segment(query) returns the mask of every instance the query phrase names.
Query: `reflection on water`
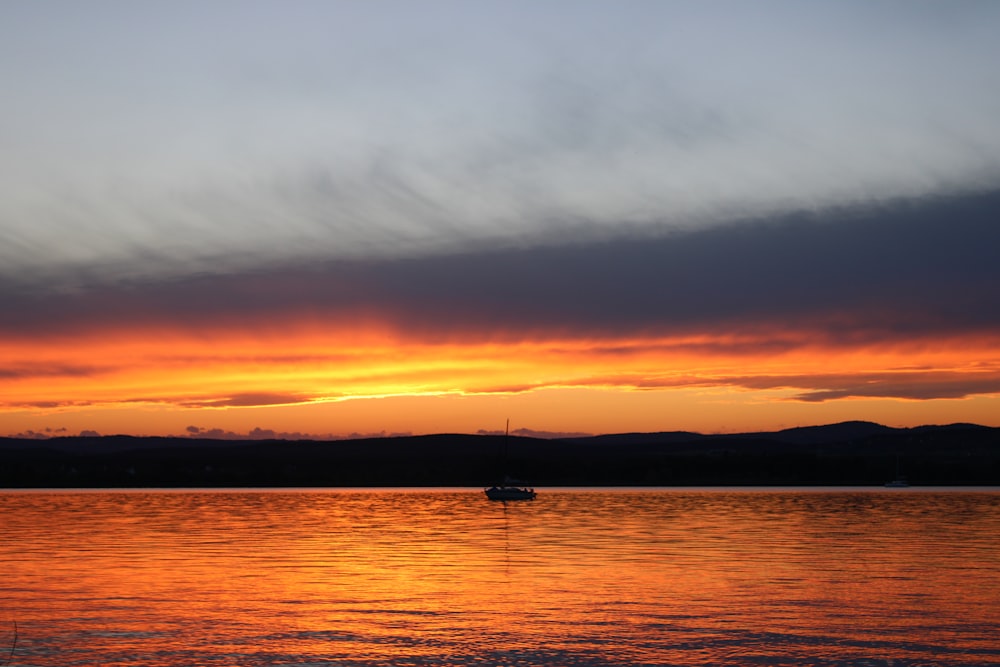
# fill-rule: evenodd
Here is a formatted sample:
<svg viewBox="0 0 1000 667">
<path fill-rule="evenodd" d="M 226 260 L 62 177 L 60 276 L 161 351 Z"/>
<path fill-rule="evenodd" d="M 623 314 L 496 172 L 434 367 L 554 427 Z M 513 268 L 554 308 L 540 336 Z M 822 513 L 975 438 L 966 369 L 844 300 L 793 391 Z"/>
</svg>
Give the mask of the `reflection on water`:
<svg viewBox="0 0 1000 667">
<path fill-rule="evenodd" d="M 1000 492 L 926 491 L 547 490 L 531 503 L 492 503 L 477 490 L 409 490 L 287 491 L 0 492 L 0 563 L 0 654 L 5 655 L 16 619 L 19 635 L 13 665 L 243 665 L 923 665 L 1000 665 Z"/>
</svg>

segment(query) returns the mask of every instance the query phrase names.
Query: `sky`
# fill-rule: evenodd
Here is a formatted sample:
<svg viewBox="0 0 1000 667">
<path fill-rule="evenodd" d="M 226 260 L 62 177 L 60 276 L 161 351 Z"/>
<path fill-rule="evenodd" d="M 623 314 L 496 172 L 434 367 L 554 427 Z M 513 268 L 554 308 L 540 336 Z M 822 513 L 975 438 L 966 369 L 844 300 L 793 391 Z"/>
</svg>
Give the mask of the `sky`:
<svg viewBox="0 0 1000 667">
<path fill-rule="evenodd" d="M 0 434 L 44 437 L 85 433 L 227 437 L 317 437 L 503 430 L 539 435 L 686 430 L 706 433 L 762 430 L 861 419 L 897 426 L 965 422 L 1000 426 L 1000 40 L 1000 4 L 993 2 L 640 2 L 484 2 L 26 1 L 0 3 Z"/>
</svg>

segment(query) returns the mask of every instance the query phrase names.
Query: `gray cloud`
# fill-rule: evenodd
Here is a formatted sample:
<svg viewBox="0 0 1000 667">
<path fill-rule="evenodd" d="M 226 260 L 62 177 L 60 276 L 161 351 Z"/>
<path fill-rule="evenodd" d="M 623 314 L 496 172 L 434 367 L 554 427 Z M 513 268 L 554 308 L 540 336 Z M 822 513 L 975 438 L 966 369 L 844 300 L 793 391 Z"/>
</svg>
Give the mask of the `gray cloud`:
<svg viewBox="0 0 1000 667">
<path fill-rule="evenodd" d="M 462 337 L 508 339 L 545 335 L 590 336 L 719 332 L 731 334 L 730 353 L 745 345 L 760 352 L 762 340 L 773 350 L 789 349 L 806 343 L 847 345 L 975 332 L 994 336 L 1000 326 L 999 192 L 952 197 L 912 199 L 866 207 L 792 214 L 649 238 L 492 250 L 418 258 L 387 258 L 273 267 L 235 275 L 212 275 L 104 286 L 73 292 L 31 292 L 0 283 L 0 334 L 8 336 L 68 335 L 108 327 L 234 327 L 274 331 L 301 318 L 349 326 L 352 321 L 377 317 L 409 335 L 436 341 Z"/>
<path fill-rule="evenodd" d="M 777 376 L 759 376 L 751 378 L 732 378 L 725 381 L 730 384 L 750 389 L 790 388 L 804 390 L 794 396 L 793 400 L 816 403 L 847 398 L 889 398 L 910 400 L 959 399 L 977 395 L 1000 393 L 1000 369 L 984 368 L 974 372 L 930 371 L 887 372 L 852 374 L 832 374 Z"/>
<path fill-rule="evenodd" d="M 139 8 L 117 3 L 13 3 L 0 7 L 0 73 L 6 85 L 0 137 L 0 276 L 25 288 L 234 272 L 301 261 L 420 257 L 487 247 L 545 246 L 567 238 L 598 241 L 784 213 L 992 187 L 1000 174 L 1000 49 L 995 38 L 1000 12 L 996 3 L 922 3 L 632 3 L 432 3 L 428 6 L 301 2 L 294 13 L 272 3 L 173 3 Z"/>
<path fill-rule="evenodd" d="M 751 390 L 789 390 L 793 393 L 786 400 L 809 403 L 818 403 L 850 398 L 880 398 L 909 400 L 960 399 L 978 395 L 1000 394 L 1000 369 L 993 365 L 964 371 L 900 369 L 875 372 L 794 374 L 740 376 L 700 375 L 694 374 L 661 376 L 653 372 L 578 379 L 580 386 L 609 386 L 630 387 L 641 390 L 728 386 Z M 514 393 L 528 391 L 540 388 L 535 385 L 493 389 Z"/>
</svg>

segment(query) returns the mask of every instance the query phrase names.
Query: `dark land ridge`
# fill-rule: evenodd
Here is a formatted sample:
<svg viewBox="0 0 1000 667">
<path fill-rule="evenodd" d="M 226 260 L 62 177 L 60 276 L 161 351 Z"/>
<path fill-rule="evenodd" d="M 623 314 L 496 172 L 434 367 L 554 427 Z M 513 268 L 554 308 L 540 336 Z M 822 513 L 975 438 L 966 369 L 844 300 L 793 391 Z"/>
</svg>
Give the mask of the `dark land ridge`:
<svg viewBox="0 0 1000 667">
<path fill-rule="evenodd" d="M 861 421 L 760 433 L 709 435 L 686 432 L 637 433 L 553 439 L 510 436 L 505 449 L 505 436 L 448 434 L 327 441 L 301 440 L 218 440 L 178 437 L 103 436 L 38 439 L 0 438 L 0 488 L 259 487 L 454 486 L 482 486 L 498 482 L 506 473 L 537 486 L 866 485 L 881 485 L 902 473 L 914 485 L 1000 485 L 1000 428 L 963 424 L 899 429 Z"/>
</svg>

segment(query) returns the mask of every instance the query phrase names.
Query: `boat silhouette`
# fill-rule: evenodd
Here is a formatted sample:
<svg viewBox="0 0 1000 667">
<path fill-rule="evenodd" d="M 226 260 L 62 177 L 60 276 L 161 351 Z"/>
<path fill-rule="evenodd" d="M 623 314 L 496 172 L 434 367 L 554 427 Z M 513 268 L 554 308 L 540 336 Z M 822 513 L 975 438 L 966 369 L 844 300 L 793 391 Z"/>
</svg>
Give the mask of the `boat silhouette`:
<svg viewBox="0 0 1000 667">
<path fill-rule="evenodd" d="M 900 473 L 900 463 L 898 455 L 896 461 L 896 474 L 893 480 L 886 482 L 884 486 L 887 488 L 905 488 L 910 486 L 905 476 Z"/>
<path fill-rule="evenodd" d="M 484 489 L 484 492 L 488 499 L 497 501 L 520 500 L 532 500 L 536 498 L 536 493 L 534 489 L 517 480 L 514 479 L 505 473 L 503 482 Z M 509 432 L 509 420 L 508 418 L 505 430 L 503 457 L 504 467 L 506 470 L 507 465 Z"/>
<path fill-rule="evenodd" d="M 490 500 L 506 501 L 507 500 L 532 500 L 536 497 L 536 493 L 534 489 L 523 485 L 516 480 L 505 478 L 504 483 L 492 486 L 483 491 Z"/>
</svg>

